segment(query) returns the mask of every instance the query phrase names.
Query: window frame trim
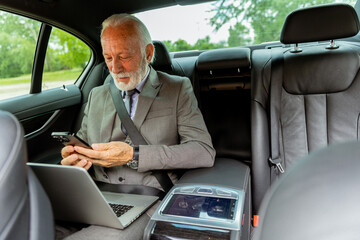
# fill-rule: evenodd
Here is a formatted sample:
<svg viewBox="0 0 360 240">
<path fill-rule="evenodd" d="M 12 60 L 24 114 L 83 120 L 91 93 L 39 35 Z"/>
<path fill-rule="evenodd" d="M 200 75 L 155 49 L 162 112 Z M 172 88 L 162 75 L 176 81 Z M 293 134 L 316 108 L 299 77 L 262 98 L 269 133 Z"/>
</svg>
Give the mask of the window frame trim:
<svg viewBox="0 0 360 240">
<path fill-rule="evenodd" d="M 52 29 L 52 26 L 49 25 L 45 23 L 42 23 L 39 32 L 38 40 L 36 45 L 34 58 L 32 71 L 31 78 L 30 94 L 40 93 L 42 90 L 42 80 L 46 53 L 50 37 Z"/>
</svg>

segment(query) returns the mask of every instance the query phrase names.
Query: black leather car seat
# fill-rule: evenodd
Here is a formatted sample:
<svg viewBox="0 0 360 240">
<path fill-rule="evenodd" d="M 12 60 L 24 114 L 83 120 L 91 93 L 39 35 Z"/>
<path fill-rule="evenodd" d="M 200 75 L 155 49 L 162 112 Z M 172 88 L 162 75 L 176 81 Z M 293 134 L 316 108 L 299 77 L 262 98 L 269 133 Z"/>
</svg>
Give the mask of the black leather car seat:
<svg viewBox="0 0 360 240">
<path fill-rule="evenodd" d="M 14 116 L 7 112 L 0 111 L 0 239 L 29 239 L 33 240 L 44 239 L 55 239 L 52 209 L 48 198 L 39 182 L 30 168 L 26 166 L 27 158 L 26 144 L 25 144 L 23 128 Z"/>
<path fill-rule="evenodd" d="M 250 165 L 251 159 L 250 105 L 250 69 L 251 64 L 250 57 L 250 48 L 237 48 L 215 49 L 205 51 L 199 55 L 196 64 L 194 80 L 194 90 L 196 95 L 209 132 L 212 138 L 213 145 L 216 150 L 216 154 L 217 158 L 221 157 L 239 160 Z"/>
<path fill-rule="evenodd" d="M 164 43 L 160 41 L 154 40 L 153 43 L 155 50 L 155 54 L 154 59 L 151 65 L 155 70 L 165 72 L 170 74 L 174 74 L 174 70 L 172 62 L 168 51 L 167 48 Z"/>
<path fill-rule="evenodd" d="M 275 179 L 279 178 L 281 166 L 285 170 L 308 153 L 332 143 L 358 139 L 360 131 L 360 77 L 358 73 L 360 66 L 360 47 L 354 43 L 342 41 L 330 42 L 330 40 L 355 36 L 359 30 L 359 22 L 357 14 L 351 6 L 343 4 L 330 4 L 295 11 L 288 16 L 284 24 L 281 35 L 281 43 L 286 44 L 295 44 L 295 47 L 277 48 L 253 51 L 252 58 L 252 100 L 251 104 L 252 112 L 252 151 L 253 209 L 256 214 L 265 193 Z M 308 43 L 302 45 L 298 43 Z"/>
<path fill-rule="evenodd" d="M 265 197 L 261 207 L 260 213 L 261 217 L 259 227 L 255 229 L 253 240 L 331 240 L 340 239 L 344 240 L 359 239 L 360 233 L 360 221 L 358 214 L 360 211 L 360 192 L 358 191 L 360 180 L 360 163 L 359 159 L 360 153 L 360 146 L 359 142 L 349 142 L 331 145 L 327 148 L 313 152 L 293 166 L 272 188 Z"/>
</svg>

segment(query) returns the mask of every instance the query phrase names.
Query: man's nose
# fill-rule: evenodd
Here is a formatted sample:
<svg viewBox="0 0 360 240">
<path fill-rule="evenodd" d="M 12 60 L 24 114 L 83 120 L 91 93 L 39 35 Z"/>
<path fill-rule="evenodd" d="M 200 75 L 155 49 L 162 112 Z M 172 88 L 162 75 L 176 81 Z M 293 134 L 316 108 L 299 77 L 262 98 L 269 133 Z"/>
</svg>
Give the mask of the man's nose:
<svg viewBox="0 0 360 240">
<path fill-rule="evenodd" d="M 120 60 L 118 59 L 114 59 L 113 58 L 112 67 L 111 71 L 116 74 L 122 72 L 123 72 L 123 66 Z"/>
</svg>

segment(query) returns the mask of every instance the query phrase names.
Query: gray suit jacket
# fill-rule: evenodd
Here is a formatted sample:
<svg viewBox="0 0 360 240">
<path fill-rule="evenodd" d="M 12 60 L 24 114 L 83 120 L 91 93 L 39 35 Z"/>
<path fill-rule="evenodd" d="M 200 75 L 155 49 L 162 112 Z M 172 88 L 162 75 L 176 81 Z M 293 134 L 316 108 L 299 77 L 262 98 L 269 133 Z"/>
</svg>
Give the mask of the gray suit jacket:
<svg viewBox="0 0 360 240">
<path fill-rule="evenodd" d="M 131 169 L 126 166 L 121 166 L 109 168 L 94 166 L 96 179 L 105 182 L 131 184 L 140 184 L 161 189 L 160 185 L 150 171 L 167 169 L 172 181 L 177 182 L 177 176 L 170 170 L 175 169 L 186 169 L 204 167 L 210 167 L 214 164 L 215 152 L 211 140 L 200 111 L 189 79 L 182 77 L 169 75 L 161 72 L 157 72 L 151 68 L 150 74 L 138 99 L 138 105 L 133 120 L 136 126 L 149 145 L 140 145 L 138 170 Z M 96 88 L 91 91 L 80 131 L 78 135 L 90 144 L 114 141 L 124 141 L 131 144 L 131 140 L 122 133 L 120 120 L 116 112 L 109 89 L 109 83 Z"/>
</svg>

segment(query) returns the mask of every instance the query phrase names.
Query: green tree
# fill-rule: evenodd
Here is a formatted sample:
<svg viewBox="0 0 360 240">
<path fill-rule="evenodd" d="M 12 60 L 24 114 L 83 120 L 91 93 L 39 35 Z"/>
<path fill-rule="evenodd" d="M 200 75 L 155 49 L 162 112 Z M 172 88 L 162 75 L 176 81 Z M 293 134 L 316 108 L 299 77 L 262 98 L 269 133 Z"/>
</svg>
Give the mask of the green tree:
<svg viewBox="0 0 360 240">
<path fill-rule="evenodd" d="M 179 39 L 173 43 L 169 50 L 172 52 L 183 51 L 193 50 L 193 46 L 192 46 L 184 40 L 183 39 Z"/>
<path fill-rule="evenodd" d="M 208 36 L 203 37 L 205 38 L 198 39 L 196 43 L 193 45 L 189 44 L 189 43 L 182 39 L 176 40 L 178 41 L 173 42 L 169 40 L 165 40 L 164 43 L 169 51 L 170 52 L 188 51 L 191 50 L 205 50 L 210 49 L 221 48 L 226 46 L 226 42 L 223 41 L 218 43 L 211 43 L 210 41 L 210 37 Z"/>
<path fill-rule="evenodd" d="M 38 22 L 25 18 L 8 13 L 2 12 L 0 10 L 0 30 L 1 28 L 0 37 L 0 78 L 11 77 L 15 77 L 24 74 L 30 73 L 32 69 L 32 64 L 34 57 L 36 43 L 40 25 Z"/>
<path fill-rule="evenodd" d="M 230 31 L 234 31 L 234 28 L 237 30 L 242 30 L 236 24 L 247 23 L 253 31 L 254 35 L 253 43 L 256 44 L 264 42 L 279 40 L 282 26 L 287 15 L 292 11 L 296 9 L 316 5 L 334 2 L 334 0 L 258 0 L 222 0 L 215 3 L 212 11 L 215 15 L 210 20 L 210 24 L 215 27 L 215 30 L 218 30 L 225 24 L 235 20 Z M 354 0 L 344 0 L 348 3 L 354 3 Z M 234 42 L 234 32 L 233 33 L 231 41 Z M 239 36 L 240 38 L 248 33 L 244 32 L 245 33 Z"/>
<path fill-rule="evenodd" d="M 197 50 L 202 50 L 213 49 L 225 47 L 225 42 L 213 43 L 210 42 L 210 37 L 208 36 L 205 37 L 201 39 L 198 39 L 193 48 Z"/>
<path fill-rule="evenodd" d="M 25 74 L 31 73 L 32 69 L 35 51 L 36 46 L 41 23 L 33 20 L 12 14 L 0 11 L 0 78 L 15 77 Z M 73 36 L 63 31 L 56 28 L 53 28 L 47 52 L 45 63 L 45 71 L 52 71 L 76 68 L 84 68 L 90 58 L 91 54 L 89 47 L 80 40 Z"/>
<path fill-rule="evenodd" d="M 46 65 L 46 71 L 64 70 L 68 69 L 79 68 L 84 68 L 89 60 L 91 55 L 91 52 L 88 46 L 82 42 L 82 41 L 68 33 L 56 28 L 53 28 L 48 49 L 47 48 Z"/>
<path fill-rule="evenodd" d="M 249 29 L 241 23 L 239 22 L 238 21 L 235 25 L 230 27 L 229 29 L 228 46 L 231 47 L 241 46 L 245 46 L 251 43 L 251 39 L 249 35 Z"/>
</svg>

